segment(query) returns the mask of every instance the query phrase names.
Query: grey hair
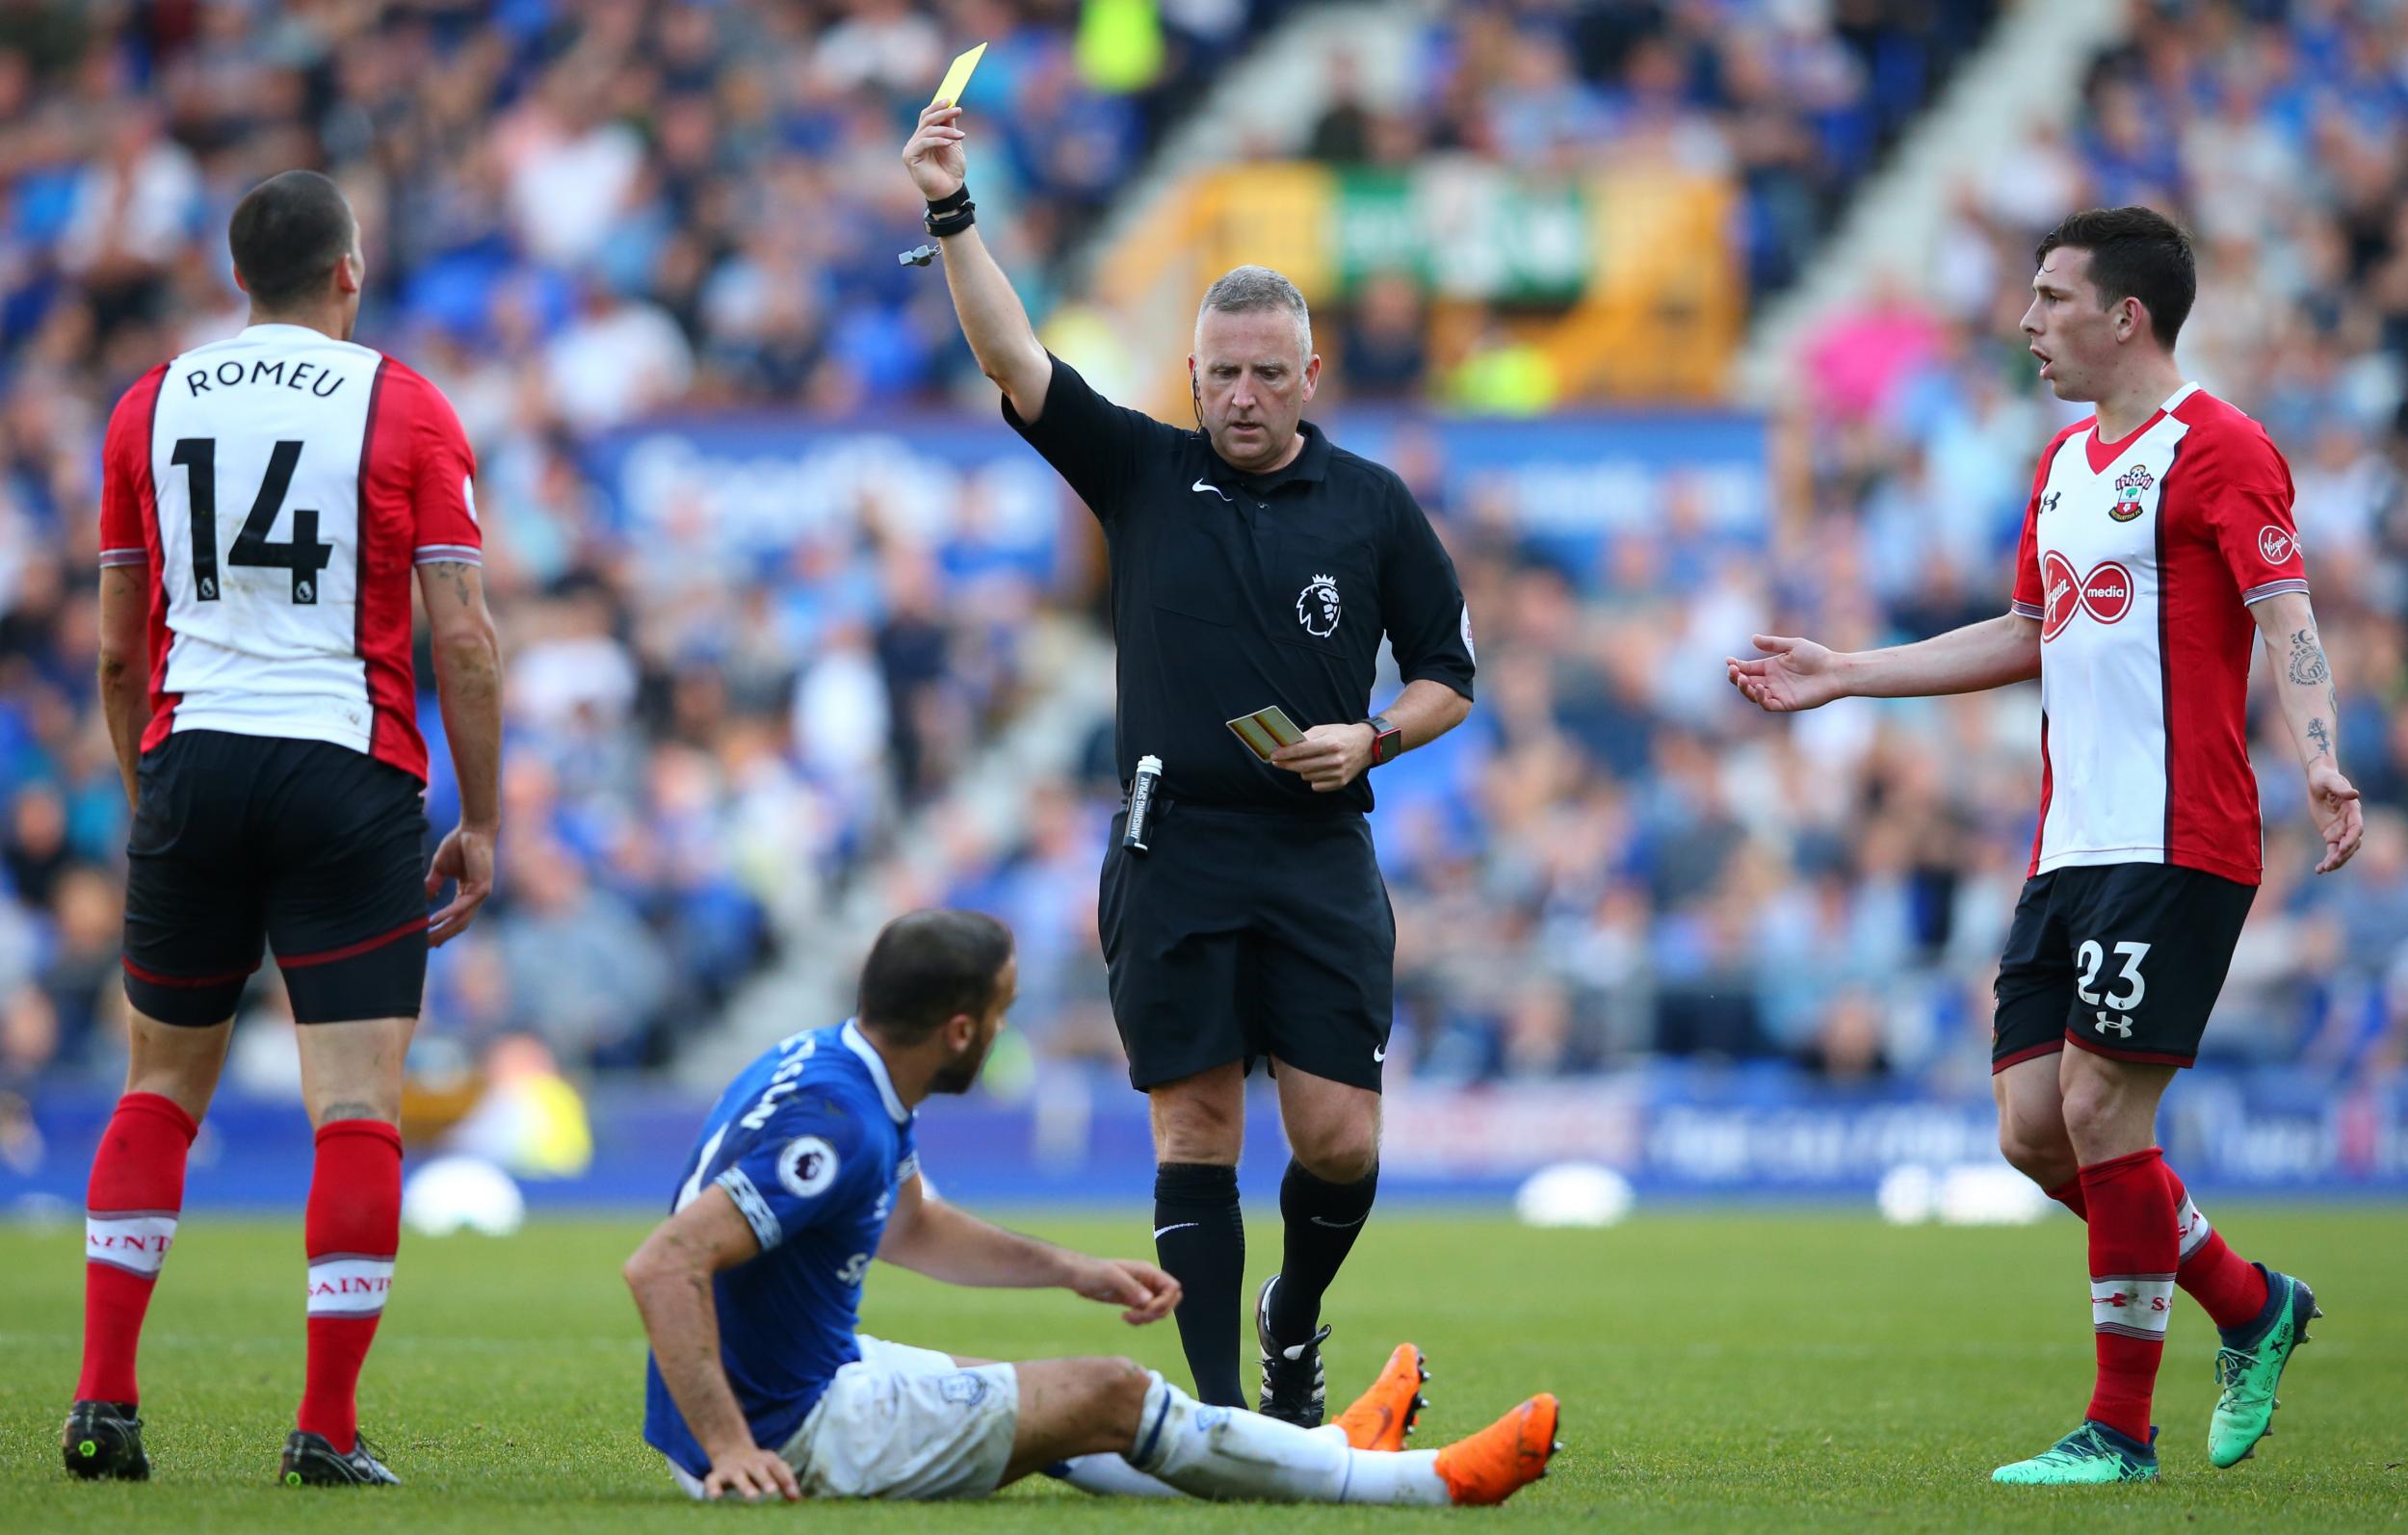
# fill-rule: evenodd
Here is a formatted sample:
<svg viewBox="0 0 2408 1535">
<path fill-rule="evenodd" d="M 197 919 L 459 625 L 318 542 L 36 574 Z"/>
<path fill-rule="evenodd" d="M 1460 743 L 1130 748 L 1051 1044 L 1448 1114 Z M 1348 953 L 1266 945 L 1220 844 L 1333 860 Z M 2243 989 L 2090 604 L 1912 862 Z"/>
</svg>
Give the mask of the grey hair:
<svg viewBox="0 0 2408 1535">
<path fill-rule="evenodd" d="M 1306 299 L 1292 281 L 1272 269 L 1257 265 L 1237 266 L 1213 283 L 1204 294 L 1197 312 L 1198 326 L 1208 312 L 1285 311 L 1296 316 L 1303 354 L 1309 357 L 1312 351 L 1311 322 Z"/>
</svg>

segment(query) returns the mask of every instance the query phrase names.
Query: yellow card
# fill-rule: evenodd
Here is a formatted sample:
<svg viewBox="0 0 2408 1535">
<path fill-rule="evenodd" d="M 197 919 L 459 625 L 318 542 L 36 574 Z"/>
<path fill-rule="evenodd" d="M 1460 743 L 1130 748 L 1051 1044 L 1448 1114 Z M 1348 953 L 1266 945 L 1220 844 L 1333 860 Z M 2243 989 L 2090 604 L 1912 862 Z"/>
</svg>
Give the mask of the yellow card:
<svg viewBox="0 0 2408 1535">
<path fill-rule="evenodd" d="M 1304 735 L 1276 704 L 1250 715 L 1241 716 L 1224 722 L 1260 760 L 1268 762 L 1276 751 L 1304 739 Z"/>
<path fill-rule="evenodd" d="M 986 44 L 981 43 L 955 58 L 931 100 L 931 105 L 941 102 L 956 105 L 960 103 L 961 95 L 983 54 Z"/>
</svg>

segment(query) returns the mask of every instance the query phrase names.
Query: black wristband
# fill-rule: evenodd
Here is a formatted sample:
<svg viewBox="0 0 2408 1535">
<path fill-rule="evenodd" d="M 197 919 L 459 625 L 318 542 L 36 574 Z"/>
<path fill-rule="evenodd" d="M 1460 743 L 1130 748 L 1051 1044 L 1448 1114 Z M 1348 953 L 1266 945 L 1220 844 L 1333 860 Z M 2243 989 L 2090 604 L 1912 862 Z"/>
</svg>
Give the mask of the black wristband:
<svg viewBox="0 0 2408 1535">
<path fill-rule="evenodd" d="M 941 209 L 937 203 L 929 203 L 929 210 L 924 217 L 924 227 L 931 237 L 940 238 L 956 234 L 974 225 L 976 204 L 967 198 L 965 190 L 945 200 L 947 205 Z"/>
</svg>

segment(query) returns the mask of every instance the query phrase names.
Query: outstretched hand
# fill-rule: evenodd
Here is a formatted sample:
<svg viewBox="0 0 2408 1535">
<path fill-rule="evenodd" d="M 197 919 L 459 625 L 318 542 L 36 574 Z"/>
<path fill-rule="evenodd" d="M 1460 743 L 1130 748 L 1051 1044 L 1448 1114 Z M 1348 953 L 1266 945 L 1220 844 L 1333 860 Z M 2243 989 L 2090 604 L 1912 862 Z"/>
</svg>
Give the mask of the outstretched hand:
<svg viewBox="0 0 2408 1535">
<path fill-rule="evenodd" d="M 933 202 L 957 191 L 966 180 L 965 131 L 957 125 L 962 108 L 943 101 L 925 109 L 919 116 L 917 128 L 902 154 L 913 181 L 925 199 Z"/>
<path fill-rule="evenodd" d="M 1836 654 L 1823 645 L 1800 637 L 1756 635 L 1752 643 L 1767 655 L 1747 662 L 1726 657 L 1727 678 L 1744 696 L 1767 712 L 1782 713 L 1809 710 L 1845 695 Z"/>
<path fill-rule="evenodd" d="M 1068 1288 L 1086 1299 L 1123 1306 L 1122 1320 L 1133 1326 L 1153 1323 L 1171 1314 L 1182 1296 L 1180 1283 L 1163 1270 L 1142 1261 L 1091 1259 L 1079 1269 Z"/>
</svg>

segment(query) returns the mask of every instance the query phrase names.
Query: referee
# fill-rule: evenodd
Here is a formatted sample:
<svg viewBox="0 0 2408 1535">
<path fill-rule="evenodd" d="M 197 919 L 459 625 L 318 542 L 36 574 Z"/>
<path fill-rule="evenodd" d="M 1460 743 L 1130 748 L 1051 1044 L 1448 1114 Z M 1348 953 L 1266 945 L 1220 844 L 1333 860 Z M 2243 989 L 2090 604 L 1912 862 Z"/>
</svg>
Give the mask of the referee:
<svg viewBox="0 0 2408 1535">
<path fill-rule="evenodd" d="M 1380 1078 L 1393 1008 L 1394 922 L 1364 814 L 1373 807 L 1369 770 L 1452 729 L 1469 715 L 1474 668 L 1469 620 L 1453 562 L 1397 475 L 1338 448 L 1300 416 L 1320 376 L 1304 299 L 1288 279 L 1259 266 L 1235 269 L 1204 294 L 1189 364 L 1198 430 L 1178 429 L 1107 401 L 1040 346 L 1008 281 L 973 229 L 959 109 L 943 102 L 924 112 L 903 157 L 923 196 L 961 326 L 983 373 L 1002 388 L 1004 415 L 1092 508 L 1107 537 L 1117 662 L 1116 763 L 1125 785 L 1147 756 L 1165 764 L 1139 853 L 1123 846 L 1126 812 L 1116 819 L 1100 883 L 1099 913 L 1113 1010 L 1136 1087 L 1149 1094 L 1157 1166 L 1155 1232 L 1159 1260 L 1186 1292 L 1176 1316 L 1198 1396 L 1211 1405 L 1245 1406 L 1238 1362 L 1244 1246 L 1237 1182 L 1246 1069 L 1270 1057 L 1292 1157 L 1282 1186 L 1283 1260 L 1255 1301 L 1264 1414 L 1312 1427 L 1323 1418 L 1319 1304 L 1370 1211 L 1376 1187 Z M 1304 736 L 1261 761 L 1224 722 L 1277 705 Z M 1407 686 L 1383 715 L 1368 709 L 1383 632 Z"/>
</svg>

